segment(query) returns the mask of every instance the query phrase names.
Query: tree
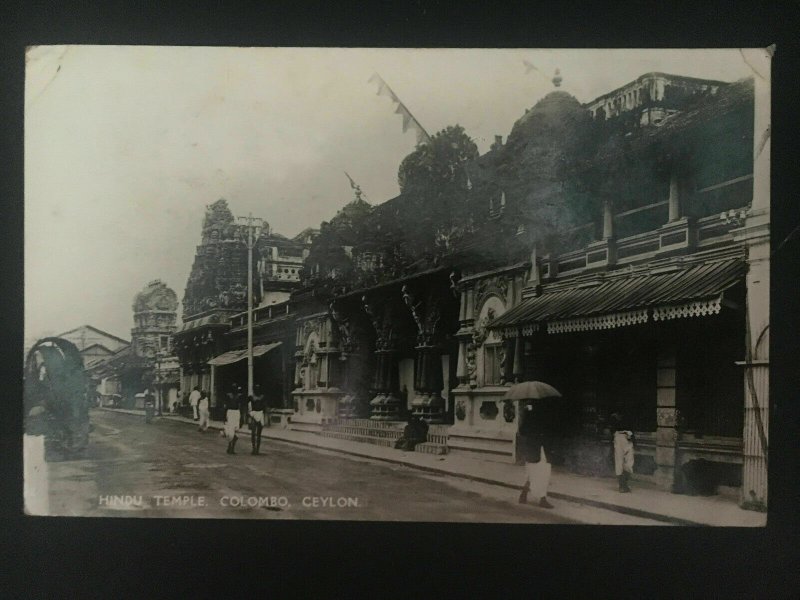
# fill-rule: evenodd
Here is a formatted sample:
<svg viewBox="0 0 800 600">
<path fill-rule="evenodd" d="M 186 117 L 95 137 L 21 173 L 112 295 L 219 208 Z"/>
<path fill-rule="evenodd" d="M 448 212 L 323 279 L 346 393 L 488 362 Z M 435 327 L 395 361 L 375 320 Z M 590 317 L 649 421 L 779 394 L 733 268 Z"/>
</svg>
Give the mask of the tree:
<svg viewBox="0 0 800 600">
<path fill-rule="evenodd" d="M 429 143 L 420 146 L 403 160 L 398 170 L 398 182 L 402 193 L 413 192 L 435 191 L 443 187 L 455 185 L 463 189 L 466 185 L 466 172 L 462 166 L 465 161 L 474 160 L 478 155 L 478 148 L 460 125 L 447 127 L 434 135 Z"/>
<path fill-rule="evenodd" d="M 420 146 L 403 160 L 398 171 L 398 180 L 403 200 L 396 207 L 396 224 L 405 232 L 406 242 L 415 258 L 435 251 L 437 231 L 450 230 L 453 224 L 466 220 L 465 200 L 468 186 L 466 164 L 479 156 L 477 146 L 460 125 L 446 127 L 434 135 L 429 143 Z"/>
</svg>

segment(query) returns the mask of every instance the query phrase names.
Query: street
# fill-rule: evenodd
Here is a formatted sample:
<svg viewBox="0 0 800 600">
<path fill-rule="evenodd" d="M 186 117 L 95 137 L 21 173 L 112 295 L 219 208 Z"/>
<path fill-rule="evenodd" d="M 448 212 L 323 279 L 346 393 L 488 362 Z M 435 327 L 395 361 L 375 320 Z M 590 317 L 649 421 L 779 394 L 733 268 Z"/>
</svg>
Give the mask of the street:
<svg viewBox="0 0 800 600">
<path fill-rule="evenodd" d="M 93 428 L 87 459 L 48 463 L 50 510 L 51 515 L 84 516 L 302 519 L 335 520 L 428 521 L 519 523 L 575 523 L 654 524 L 650 521 L 557 500 L 554 511 L 516 503 L 518 492 L 510 489 L 422 471 L 407 467 L 264 439 L 258 457 L 250 454 L 250 438 L 240 437 L 234 457 L 225 453 L 226 442 L 215 429 L 201 434 L 194 426 L 161 417 L 146 425 L 143 417 L 94 409 L 91 415 Z"/>
</svg>

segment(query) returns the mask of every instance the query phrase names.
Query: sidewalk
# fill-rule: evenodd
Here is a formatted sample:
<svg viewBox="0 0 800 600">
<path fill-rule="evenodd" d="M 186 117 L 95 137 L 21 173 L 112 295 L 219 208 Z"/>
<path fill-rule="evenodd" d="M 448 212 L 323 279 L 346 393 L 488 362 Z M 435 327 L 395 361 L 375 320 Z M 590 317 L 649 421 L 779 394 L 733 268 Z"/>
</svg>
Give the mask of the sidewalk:
<svg viewBox="0 0 800 600">
<path fill-rule="evenodd" d="M 555 498 L 675 525 L 759 527 L 766 524 L 766 514 L 741 509 L 733 499 L 720 495 L 703 497 L 672 494 L 661 490 L 648 482 L 633 480 L 631 494 L 619 494 L 616 479 L 577 475 L 553 469 L 548 496 Z M 322 437 L 314 433 L 289 430 L 273 426 L 264 428 L 262 438 L 317 448 L 349 455 L 404 465 L 431 472 L 450 475 L 518 490 L 525 478 L 523 467 L 511 464 L 490 462 L 466 457 L 449 455 L 438 456 Z M 164 414 L 163 418 L 196 425 L 192 418 Z M 143 416 L 143 410 L 103 409 Z M 210 421 L 210 429 L 223 429 L 223 422 Z M 241 429 L 241 436 L 250 437 L 250 429 Z"/>
</svg>

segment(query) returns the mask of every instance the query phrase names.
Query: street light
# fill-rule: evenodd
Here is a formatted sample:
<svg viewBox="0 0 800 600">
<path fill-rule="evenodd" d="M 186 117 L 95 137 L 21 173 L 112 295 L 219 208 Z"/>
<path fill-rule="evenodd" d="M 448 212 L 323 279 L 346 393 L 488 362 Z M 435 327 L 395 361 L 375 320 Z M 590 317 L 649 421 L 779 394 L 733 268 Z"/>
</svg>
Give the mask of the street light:
<svg viewBox="0 0 800 600">
<path fill-rule="evenodd" d="M 236 217 L 240 227 L 247 229 L 247 235 L 245 239 L 248 251 L 248 270 L 247 293 L 247 326 L 248 380 L 247 382 L 248 396 L 253 396 L 253 361 L 252 322 L 252 314 L 253 308 L 252 304 L 253 296 L 252 286 L 253 272 L 253 249 L 256 241 L 265 225 L 263 219 L 259 218 L 254 218 L 251 213 L 246 217 Z"/>
<path fill-rule="evenodd" d="M 156 374 L 155 378 L 158 394 L 158 407 L 157 416 L 163 416 L 162 406 L 163 404 L 163 377 L 161 369 L 162 359 L 167 355 L 162 349 L 156 352 Z"/>
</svg>

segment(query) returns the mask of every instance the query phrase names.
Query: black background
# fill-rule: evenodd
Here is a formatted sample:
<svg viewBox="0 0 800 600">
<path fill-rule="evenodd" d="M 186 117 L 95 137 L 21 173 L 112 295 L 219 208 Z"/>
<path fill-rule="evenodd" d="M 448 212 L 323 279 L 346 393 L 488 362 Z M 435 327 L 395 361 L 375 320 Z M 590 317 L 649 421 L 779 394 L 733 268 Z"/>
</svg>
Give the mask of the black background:
<svg viewBox="0 0 800 600">
<path fill-rule="evenodd" d="M 800 223 L 795 140 L 798 108 L 798 2 L 696 2 L 688 10 L 678 3 L 480 3 L 408 2 L 370 4 L 269 2 L 10 3 L 0 10 L 3 159 L 0 163 L 2 243 L 2 417 L 3 513 L 0 593 L 5 597 L 228 597 L 249 594 L 303 597 L 396 596 L 417 597 L 606 597 L 792 597 L 800 586 L 794 545 L 797 541 L 798 419 L 800 366 L 797 334 L 799 233 L 785 240 Z M 772 209 L 772 393 L 769 525 L 764 529 L 659 528 L 438 524 L 34 518 L 22 517 L 21 424 L 21 386 L 23 334 L 23 123 L 24 49 L 26 45 L 79 43 L 238 46 L 525 47 L 755 47 L 778 44 L 773 64 Z"/>
</svg>

